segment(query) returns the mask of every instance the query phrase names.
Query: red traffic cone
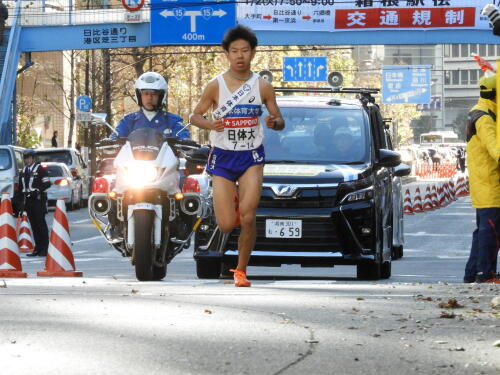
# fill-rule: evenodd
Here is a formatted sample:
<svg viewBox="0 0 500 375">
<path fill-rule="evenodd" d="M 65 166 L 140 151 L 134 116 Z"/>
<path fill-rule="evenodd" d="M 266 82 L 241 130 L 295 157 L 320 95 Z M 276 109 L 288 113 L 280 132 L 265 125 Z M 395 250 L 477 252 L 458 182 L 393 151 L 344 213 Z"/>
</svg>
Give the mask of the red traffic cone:
<svg viewBox="0 0 500 375">
<path fill-rule="evenodd" d="M 26 212 L 23 212 L 21 223 L 18 234 L 18 241 L 19 251 L 22 253 L 30 253 L 34 251 L 34 247 L 33 243 L 31 226 Z"/>
<path fill-rule="evenodd" d="M 78 277 L 82 276 L 82 272 L 75 271 L 75 265 L 73 255 L 71 249 L 71 244 L 68 221 L 66 213 L 65 204 L 63 199 L 58 199 L 57 201 L 53 224 L 50 235 L 50 242 L 46 259 L 45 270 L 37 272 L 37 276 L 55 276 Z"/>
<path fill-rule="evenodd" d="M 410 193 L 409 189 L 406 189 L 405 194 L 403 205 L 404 214 L 408 215 L 412 215 L 413 214 L 413 210 Z"/>
<path fill-rule="evenodd" d="M 422 201 L 420 190 L 417 186 L 413 202 L 413 211 L 414 213 L 418 213 L 423 212 Z"/>
<path fill-rule="evenodd" d="M 16 240 L 17 238 L 15 230 L 16 224 L 13 214 L 10 198 L 8 193 L 3 193 L 0 208 L 0 277 L 13 277 L 26 278 L 27 274 L 22 272 L 22 268 L 18 245 Z"/>
<path fill-rule="evenodd" d="M 439 201 L 435 184 L 433 184 L 432 186 L 431 199 L 434 210 L 435 209 L 441 208 L 440 207 Z"/>
<path fill-rule="evenodd" d="M 426 211 L 431 211 L 434 209 L 432 203 L 431 199 L 431 195 L 429 186 L 427 186 L 426 189 L 426 191 L 424 199 L 423 210 Z"/>
</svg>

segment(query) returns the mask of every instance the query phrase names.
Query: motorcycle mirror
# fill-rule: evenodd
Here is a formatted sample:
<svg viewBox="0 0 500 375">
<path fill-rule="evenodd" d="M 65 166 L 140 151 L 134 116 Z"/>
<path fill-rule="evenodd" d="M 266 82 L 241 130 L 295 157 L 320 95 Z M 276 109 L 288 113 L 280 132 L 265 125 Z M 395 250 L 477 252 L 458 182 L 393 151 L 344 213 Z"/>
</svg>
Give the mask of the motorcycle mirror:
<svg viewBox="0 0 500 375">
<path fill-rule="evenodd" d="M 118 135 L 118 133 L 111 125 L 106 122 L 106 117 L 108 116 L 104 113 L 92 113 L 91 115 L 92 119 L 91 123 L 95 125 L 103 125 L 107 127 L 114 133 Z"/>
<path fill-rule="evenodd" d="M 192 125 L 189 123 L 187 123 L 184 127 L 179 130 L 175 135 L 176 137 L 185 129 L 190 126 Z"/>
</svg>

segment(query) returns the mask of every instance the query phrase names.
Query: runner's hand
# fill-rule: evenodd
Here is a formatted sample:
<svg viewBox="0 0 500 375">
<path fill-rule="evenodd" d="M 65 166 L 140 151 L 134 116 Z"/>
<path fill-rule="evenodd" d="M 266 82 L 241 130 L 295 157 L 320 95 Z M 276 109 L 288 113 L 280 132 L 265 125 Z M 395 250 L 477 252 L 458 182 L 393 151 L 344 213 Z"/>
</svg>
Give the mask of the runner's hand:
<svg viewBox="0 0 500 375">
<path fill-rule="evenodd" d="M 276 125 L 276 117 L 271 115 L 270 115 L 266 117 L 265 120 L 267 127 L 271 129 L 274 129 Z"/>
<path fill-rule="evenodd" d="M 218 132 L 222 132 L 224 131 L 224 127 L 223 120 L 219 119 L 215 119 L 217 120 L 212 121 L 211 127 L 213 131 L 214 130 Z"/>
</svg>

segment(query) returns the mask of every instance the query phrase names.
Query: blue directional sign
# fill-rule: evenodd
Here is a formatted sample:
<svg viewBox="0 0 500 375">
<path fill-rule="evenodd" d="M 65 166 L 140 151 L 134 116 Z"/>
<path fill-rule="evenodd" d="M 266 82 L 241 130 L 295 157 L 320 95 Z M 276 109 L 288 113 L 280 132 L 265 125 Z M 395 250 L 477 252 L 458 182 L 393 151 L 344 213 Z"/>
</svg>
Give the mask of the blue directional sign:
<svg viewBox="0 0 500 375">
<path fill-rule="evenodd" d="M 327 57 L 283 57 L 283 81 L 325 81 L 327 80 Z"/>
<path fill-rule="evenodd" d="M 431 102 L 431 74 L 429 65 L 413 65 L 405 66 L 399 65 L 397 66 L 384 66 L 382 72 L 382 102 L 385 104 L 427 104 Z"/>
<path fill-rule="evenodd" d="M 204 5 L 204 1 L 182 0 L 171 0 L 167 1 L 159 0 L 152 0 L 151 9 L 151 45 L 163 45 L 172 44 L 181 45 L 220 44 L 226 30 L 236 25 L 236 2 L 233 0 L 221 0 L 208 2 Z"/>
<path fill-rule="evenodd" d="M 90 97 L 86 95 L 81 95 L 76 98 L 76 108 L 80 111 L 84 112 L 88 112 L 91 110 L 92 106 L 92 101 Z"/>
</svg>

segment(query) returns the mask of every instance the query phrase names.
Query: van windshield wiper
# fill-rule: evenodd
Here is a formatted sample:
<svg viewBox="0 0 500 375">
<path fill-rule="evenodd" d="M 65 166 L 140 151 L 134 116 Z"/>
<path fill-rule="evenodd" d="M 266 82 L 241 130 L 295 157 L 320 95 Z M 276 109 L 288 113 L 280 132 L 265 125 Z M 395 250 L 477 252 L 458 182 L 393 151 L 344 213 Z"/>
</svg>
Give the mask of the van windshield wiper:
<svg viewBox="0 0 500 375">
<path fill-rule="evenodd" d="M 293 160 L 266 160 L 266 164 L 319 164 L 316 162 L 307 161 Z"/>
</svg>

